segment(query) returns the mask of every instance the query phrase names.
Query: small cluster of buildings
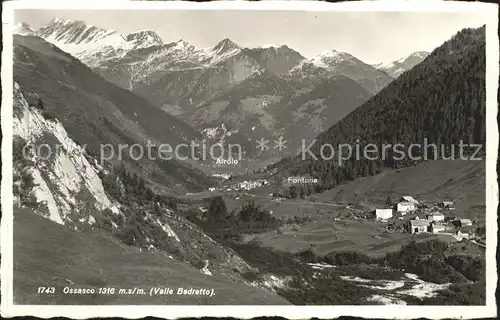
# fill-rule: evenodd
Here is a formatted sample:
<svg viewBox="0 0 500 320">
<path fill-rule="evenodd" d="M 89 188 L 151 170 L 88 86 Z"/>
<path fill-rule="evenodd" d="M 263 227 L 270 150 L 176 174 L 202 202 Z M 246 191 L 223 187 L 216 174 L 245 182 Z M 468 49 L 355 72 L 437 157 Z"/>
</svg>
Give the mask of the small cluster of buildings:
<svg viewBox="0 0 500 320">
<path fill-rule="evenodd" d="M 247 181 L 247 180 L 232 184 L 221 189 L 219 188 L 211 187 L 208 189 L 210 192 L 214 192 L 219 190 L 222 191 L 237 191 L 250 190 L 255 188 L 262 187 L 269 185 L 269 181 L 268 181 L 264 179 L 259 179 L 255 180 Z"/>
<path fill-rule="evenodd" d="M 403 216 L 410 212 L 416 211 L 417 207 L 419 203 L 417 200 L 410 196 L 402 196 L 396 206 L 396 212 Z M 394 213 L 394 208 L 385 208 L 381 209 L 375 209 L 375 217 L 377 221 L 383 221 L 393 217 Z"/>
<path fill-rule="evenodd" d="M 426 233 L 437 233 L 445 231 L 447 228 L 444 222 L 444 216 L 440 213 L 436 213 L 438 214 L 433 214 L 427 215 L 427 219 L 421 219 L 418 217 L 409 221 L 408 227 L 408 231 L 413 234 Z"/>
<path fill-rule="evenodd" d="M 249 190 L 260 187 L 263 187 L 270 184 L 269 183 L 268 181 L 264 179 L 256 179 L 258 180 L 247 181 L 247 180 L 237 183 L 233 184 L 229 187 L 227 191 L 236 190 L 236 191 Z"/>
<path fill-rule="evenodd" d="M 454 210 L 453 203 L 452 201 L 441 201 L 438 205 L 431 208 L 425 205 L 421 205 L 417 200 L 410 196 L 404 196 L 400 198 L 398 203 L 392 208 L 375 209 L 375 219 L 378 221 L 385 221 L 394 217 L 395 213 L 399 215 L 399 219 L 404 219 L 403 217 L 407 214 L 422 209 L 424 213 L 427 212 L 424 219 L 417 216 L 407 221 L 406 228 L 408 232 L 413 234 L 426 233 L 436 233 L 443 232 L 452 227 L 467 227 L 473 224 L 471 219 L 447 218 L 439 210 Z M 437 209 L 438 211 L 433 211 Z"/>
</svg>

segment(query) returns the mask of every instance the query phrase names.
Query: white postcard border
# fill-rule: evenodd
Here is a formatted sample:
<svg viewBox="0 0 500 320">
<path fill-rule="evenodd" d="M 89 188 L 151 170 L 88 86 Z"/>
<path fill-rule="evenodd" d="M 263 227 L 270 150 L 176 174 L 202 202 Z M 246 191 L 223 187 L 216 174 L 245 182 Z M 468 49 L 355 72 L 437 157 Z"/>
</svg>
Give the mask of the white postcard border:
<svg viewBox="0 0 500 320">
<path fill-rule="evenodd" d="M 128 318 L 138 318 L 148 316 L 154 316 L 168 318 L 213 316 L 224 317 L 250 318 L 260 316 L 279 316 L 291 319 L 316 318 L 333 318 L 341 316 L 355 316 L 367 318 L 419 318 L 423 317 L 432 319 L 451 318 L 464 318 L 469 319 L 496 316 L 495 292 L 497 281 L 496 251 L 497 245 L 497 223 L 498 189 L 496 168 L 499 137 L 497 119 L 497 94 L 499 74 L 498 9 L 497 5 L 474 2 L 428 1 L 386 1 L 331 3 L 308 1 L 266 1 L 262 2 L 230 1 L 205 2 L 201 3 L 177 1 L 169 2 L 123 1 L 35 1 L 4 1 L 2 19 L 3 29 L 2 76 L 2 104 L 1 113 L 2 135 L 2 184 L 1 193 L 3 218 L 1 222 L 1 249 L 2 259 L 1 270 L 2 316 L 34 316 L 45 318 L 60 316 L 78 319 L 110 316 Z M 359 11 L 475 12 L 484 15 L 486 27 L 486 64 L 487 68 L 486 83 L 486 127 L 487 133 L 486 150 L 486 185 L 487 221 L 486 225 L 487 243 L 486 255 L 487 267 L 486 306 L 401 306 L 397 305 L 383 306 L 257 306 L 131 306 L 108 305 L 104 306 L 63 306 L 13 305 L 13 264 L 13 235 L 12 224 L 13 220 L 12 167 L 12 115 L 13 84 L 12 63 L 5 63 L 12 60 L 12 31 L 14 9 L 117 9 L 224 10 Z"/>
</svg>

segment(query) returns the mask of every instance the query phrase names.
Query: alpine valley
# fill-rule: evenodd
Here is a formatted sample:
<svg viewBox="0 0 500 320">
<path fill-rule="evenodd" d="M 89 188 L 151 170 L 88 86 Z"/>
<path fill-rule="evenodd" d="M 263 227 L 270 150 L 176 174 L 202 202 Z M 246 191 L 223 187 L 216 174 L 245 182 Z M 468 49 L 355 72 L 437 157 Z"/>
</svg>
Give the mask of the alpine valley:
<svg viewBox="0 0 500 320">
<path fill-rule="evenodd" d="M 357 305 L 361 304 L 480 305 L 485 302 L 485 160 L 450 159 L 451 147 L 462 141 L 477 145 L 485 144 L 485 28 L 463 29 L 431 52 L 417 51 L 393 62 L 371 65 L 346 52 L 331 50 L 309 58 L 286 45 L 245 47 L 226 38 L 207 48 L 198 48 L 184 40 L 165 42 L 153 29 L 124 34 L 77 21 L 56 18 L 38 29 L 24 23 L 16 25 L 14 37 L 13 164 L 14 186 L 14 299 L 16 304 L 192 304 L 279 305 L 284 304 Z M 319 141 L 309 151 L 314 157 L 323 152 L 321 145 L 418 143 L 424 140 L 449 147 L 431 160 L 397 160 L 391 152 L 386 160 L 347 159 L 343 161 L 303 159 L 297 154 L 304 141 Z M 205 150 L 218 145 L 241 145 L 243 158 L 200 159 Z M 134 147 L 150 144 L 175 146 L 197 144 L 196 149 L 174 148 L 183 157 L 159 158 L 160 150 L 153 147 L 147 157 Z M 124 294 L 67 295 L 64 288 L 116 288 Z M 32 289 L 50 283 L 57 291 L 43 296 Z M 414 232 L 415 220 L 428 221 L 428 230 Z M 410 201 L 414 208 L 401 214 L 400 204 Z M 432 217 L 443 214 L 439 233 Z M 390 210 L 391 216 L 380 220 L 377 211 Z M 270 142 L 265 151 L 257 142 Z M 485 149 L 473 153 L 484 157 Z M 129 288 L 138 294 L 125 294 Z M 277 141 L 287 142 L 274 148 Z"/>
</svg>

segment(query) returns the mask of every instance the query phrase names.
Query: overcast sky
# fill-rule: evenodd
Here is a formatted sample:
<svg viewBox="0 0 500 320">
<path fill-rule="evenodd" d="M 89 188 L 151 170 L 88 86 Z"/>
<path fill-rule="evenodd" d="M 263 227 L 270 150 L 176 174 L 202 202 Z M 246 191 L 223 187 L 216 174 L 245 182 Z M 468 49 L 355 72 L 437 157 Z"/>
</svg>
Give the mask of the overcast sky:
<svg viewBox="0 0 500 320">
<path fill-rule="evenodd" d="M 107 29 L 112 29 L 124 34 L 139 30 L 148 29 L 156 31 L 165 43 L 182 39 L 200 48 L 213 46 L 222 39 L 227 37 L 242 46 L 253 47 L 270 44 L 280 45 L 285 44 L 308 57 L 333 49 L 350 53 L 368 63 L 391 62 L 416 51 L 431 51 L 464 27 L 479 27 L 485 23 L 478 14 L 466 13 L 380 12 L 314 12 L 292 11 L 251 11 L 149 10 L 16 10 L 16 22 L 25 22 L 37 28 L 48 23 L 55 17 L 74 20 L 82 20 L 88 24 Z"/>
</svg>

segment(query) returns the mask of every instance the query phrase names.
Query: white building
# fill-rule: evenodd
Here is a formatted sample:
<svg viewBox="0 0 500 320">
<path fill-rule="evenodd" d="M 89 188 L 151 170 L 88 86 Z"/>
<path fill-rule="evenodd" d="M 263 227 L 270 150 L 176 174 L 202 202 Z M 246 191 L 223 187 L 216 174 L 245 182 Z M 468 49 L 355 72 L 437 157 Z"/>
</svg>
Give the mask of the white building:
<svg viewBox="0 0 500 320">
<path fill-rule="evenodd" d="M 445 216 L 441 213 L 437 212 L 432 214 L 427 215 L 427 219 L 431 221 L 438 221 L 440 222 L 445 220 Z"/>
<path fill-rule="evenodd" d="M 415 211 L 416 209 L 416 205 L 410 202 L 399 202 L 397 205 L 397 211 L 403 215 L 407 213 L 408 212 Z"/>
<path fill-rule="evenodd" d="M 414 219 L 416 220 L 410 220 L 409 223 L 409 230 L 411 234 L 413 234 L 426 233 L 431 231 L 431 227 L 430 222 L 431 221 L 419 219 Z"/>
<path fill-rule="evenodd" d="M 384 220 L 391 218 L 393 216 L 393 212 L 392 209 L 376 209 L 375 212 L 375 216 L 377 221 Z"/>
<path fill-rule="evenodd" d="M 445 231 L 445 229 L 446 229 L 444 225 L 439 223 L 433 223 L 432 226 L 432 231 L 433 233 L 437 233 Z"/>
<path fill-rule="evenodd" d="M 214 187 L 210 187 L 209 190 L 211 192 L 213 192 L 217 189 Z"/>
<path fill-rule="evenodd" d="M 460 222 L 462 227 L 467 226 L 472 226 L 472 220 L 470 219 L 460 219 Z"/>
</svg>

